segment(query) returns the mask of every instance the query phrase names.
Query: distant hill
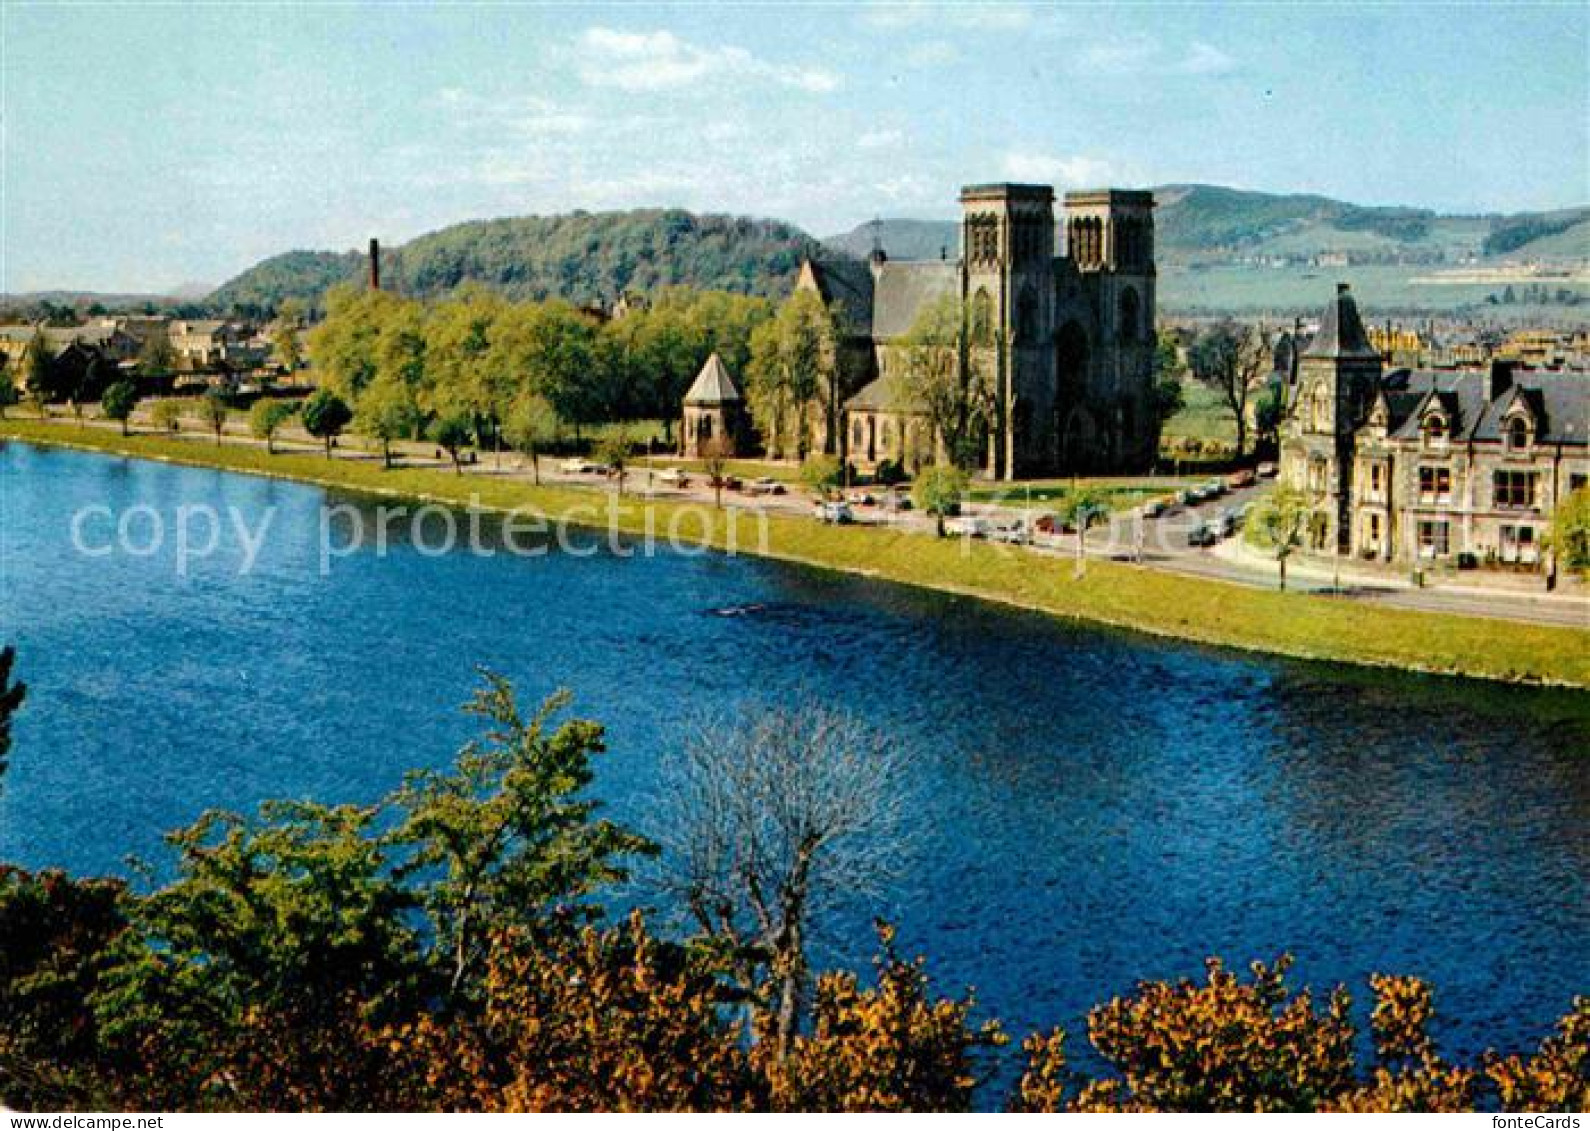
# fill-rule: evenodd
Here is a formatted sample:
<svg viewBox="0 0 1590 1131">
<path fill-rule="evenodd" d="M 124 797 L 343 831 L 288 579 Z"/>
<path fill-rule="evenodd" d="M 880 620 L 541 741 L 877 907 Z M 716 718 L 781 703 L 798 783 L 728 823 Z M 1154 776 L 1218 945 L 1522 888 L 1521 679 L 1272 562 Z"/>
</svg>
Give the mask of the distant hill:
<svg viewBox="0 0 1590 1131">
<path fill-rule="evenodd" d="M 656 209 L 497 219 L 455 225 L 382 251 L 382 282 L 403 293 L 421 296 L 443 295 L 471 282 L 485 285 L 514 298 L 563 297 L 576 302 L 610 300 L 622 293 L 676 284 L 768 295 L 786 294 L 805 255 L 822 253 L 820 243 L 797 227 L 779 221 Z M 273 308 L 290 295 L 313 303 L 334 283 L 361 278 L 366 268 L 364 254 L 296 251 L 264 261 L 214 290 L 208 301 L 218 308 Z"/>
<path fill-rule="evenodd" d="M 1590 207 L 1543 213 L 1478 216 L 1444 216 L 1429 210 L 1401 207 L 1365 207 L 1314 195 L 1280 195 L 1203 185 L 1170 185 L 1155 187 L 1157 252 L 1162 263 L 1185 264 L 1267 259 L 1297 261 L 1340 254 L 1357 263 L 1455 263 L 1470 258 L 1590 260 Z M 876 231 L 886 252 L 893 258 L 933 258 L 941 246 L 957 247 L 959 226 L 953 221 L 885 220 L 864 225 L 824 241 L 828 246 L 859 257 L 870 253 Z"/>
</svg>

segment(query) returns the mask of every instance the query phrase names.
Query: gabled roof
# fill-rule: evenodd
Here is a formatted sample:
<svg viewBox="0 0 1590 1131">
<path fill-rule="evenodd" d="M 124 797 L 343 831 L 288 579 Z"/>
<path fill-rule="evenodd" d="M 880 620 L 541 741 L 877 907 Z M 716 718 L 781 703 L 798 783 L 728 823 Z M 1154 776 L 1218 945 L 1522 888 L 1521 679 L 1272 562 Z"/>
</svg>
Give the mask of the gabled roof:
<svg viewBox="0 0 1590 1131">
<path fill-rule="evenodd" d="M 960 282 L 960 267 L 955 261 L 930 261 L 912 262 L 887 262 L 881 265 L 875 282 L 872 331 L 874 339 L 885 340 L 901 337 L 909 332 L 921 311 L 944 296 L 958 294 Z"/>
<path fill-rule="evenodd" d="M 848 337 L 869 337 L 873 317 L 874 295 L 873 276 L 869 266 L 853 260 L 835 258 L 831 259 L 808 259 L 803 261 L 796 287 L 810 286 L 837 316 L 841 331 Z"/>
<path fill-rule="evenodd" d="M 1490 373 L 1480 371 L 1452 372 L 1417 371 L 1408 375 L 1406 390 L 1390 390 L 1386 394 L 1392 412 L 1391 435 L 1399 439 L 1418 439 L 1424 417 L 1432 407 L 1438 406 L 1447 420 L 1452 441 L 1499 442 L 1503 439 L 1502 422 L 1516 403 L 1522 402 L 1534 417 L 1535 443 L 1583 446 L 1590 442 L 1590 372 L 1553 373 L 1520 371 L 1512 386 L 1491 400 Z"/>
<path fill-rule="evenodd" d="M 708 358 L 684 398 L 684 403 L 688 405 L 716 405 L 741 402 L 742 398 L 719 355 L 715 351 Z"/>
<path fill-rule="evenodd" d="M 894 379 L 888 376 L 880 376 L 864 386 L 844 403 L 848 411 L 918 414 L 924 412 L 923 408 L 903 393 Z"/>
<path fill-rule="evenodd" d="M 1318 332 L 1314 335 L 1302 356 L 1308 358 L 1339 360 L 1379 360 L 1380 355 L 1370 342 L 1347 284 L 1338 284 L 1335 299 L 1325 308 Z"/>
</svg>

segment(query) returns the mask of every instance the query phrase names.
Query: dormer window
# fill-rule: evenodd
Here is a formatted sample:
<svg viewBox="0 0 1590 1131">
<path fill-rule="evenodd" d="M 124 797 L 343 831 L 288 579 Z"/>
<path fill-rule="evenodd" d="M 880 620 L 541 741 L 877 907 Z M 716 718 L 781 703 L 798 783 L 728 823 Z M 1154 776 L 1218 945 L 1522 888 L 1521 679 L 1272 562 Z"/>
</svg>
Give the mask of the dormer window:
<svg viewBox="0 0 1590 1131">
<path fill-rule="evenodd" d="M 1531 442 L 1530 428 L 1528 420 L 1522 416 L 1515 416 L 1506 424 L 1506 436 L 1508 450 L 1512 452 L 1521 452 L 1527 449 Z"/>
<path fill-rule="evenodd" d="M 1423 426 L 1423 441 L 1428 446 L 1440 446 L 1445 444 L 1447 437 L 1447 423 L 1444 417 L 1438 414 L 1432 414 L 1425 419 Z"/>
</svg>

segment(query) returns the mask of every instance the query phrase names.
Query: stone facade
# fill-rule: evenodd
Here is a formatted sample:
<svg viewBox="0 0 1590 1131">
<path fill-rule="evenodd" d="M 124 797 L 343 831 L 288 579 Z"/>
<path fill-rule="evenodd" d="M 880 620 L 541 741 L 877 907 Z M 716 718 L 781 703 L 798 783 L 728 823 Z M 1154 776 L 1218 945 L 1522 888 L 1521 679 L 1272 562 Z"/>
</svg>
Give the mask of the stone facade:
<svg viewBox="0 0 1590 1131">
<path fill-rule="evenodd" d="M 871 347 L 872 377 L 865 402 L 846 405 L 847 413 L 872 419 L 863 426 L 876 436 L 888 416 L 893 427 L 916 415 L 910 405 L 890 404 L 888 379 L 897 345 L 925 308 L 949 295 L 964 303 L 970 321 L 969 361 L 988 377 L 995 397 L 984 468 L 996 478 L 1092 471 L 1131 471 L 1151 467 L 1159 443 L 1152 408 L 1156 281 L 1152 194 L 1117 190 L 1065 194 L 1063 204 L 1064 254 L 1058 254 L 1054 191 L 1046 185 L 998 184 L 966 186 L 961 193 L 960 258 L 898 263 L 875 252 L 864 342 Z M 849 422 L 846 454 L 862 464 L 876 462 L 856 445 Z"/>
<path fill-rule="evenodd" d="M 709 454 L 732 456 L 742 454 L 748 429 L 743 398 L 718 354 L 713 352 L 684 397 L 680 436 L 681 454 L 688 458 L 702 458 Z"/>
<path fill-rule="evenodd" d="M 1282 481 L 1307 493 L 1316 503 L 1307 546 L 1313 553 L 1347 555 L 1384 563 L 1532 567 L 1543 563 L 1542 543 L 1557 502 L 1590 482 L 1590 372 L 1529 372 L 1499 361 L 1488 370 L 1383 372 L 1380 355 L 1369 342 L 1350 292 L 1342 286 L 1301 360 L 1297 382 L 1291 393 L 1282 451 Z"/>
</svg>

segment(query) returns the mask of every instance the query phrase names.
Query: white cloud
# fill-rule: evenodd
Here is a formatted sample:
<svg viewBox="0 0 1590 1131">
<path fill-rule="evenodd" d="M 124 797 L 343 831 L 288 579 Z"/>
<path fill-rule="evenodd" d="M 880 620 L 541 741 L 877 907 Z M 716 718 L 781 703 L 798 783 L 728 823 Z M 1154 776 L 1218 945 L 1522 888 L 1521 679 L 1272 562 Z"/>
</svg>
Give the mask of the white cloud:
<svg viewBox="0 0 1590 1131">
<path fill-rule="evenodd" d="M 1003 155 L 1001 166 L 1003 175 L 1013 180 L 1055 185 L 1064 188 L 1098 187 L 1120 177 L 1121 171 L 1110 162 L 1086 155 L 1060 156 L 1040 152 L 1010 151 Z"/>
<path fill-rule="evenodd" d="M 1173 53 L 1155 40 L 1145 37 L 1134 37 L 1111 43 L 1092 43 L 1073 57 L 1071 69 L 1080 73 L 1102 75 L 1137 75 L 1153 72 L 1164 74 L 1188 76 L 1210 76 L 1226 74 L 1236 69 L 1237 61 L 1226 52 L 1205 42 L 1195 41 L 1182 53 Z"/>
<path fill-rule="evenodd" d="M 667 31 L 636 33 L 595 26 L 585 31 L 576 43 L 576 69 L 581 80 L 589 86 L 614 88 L 630 92 L 659 91 L 718 82 L 725 78 L 758 80 L 814 94 L 828 93 L 840 87 L 839 75 L 822 68 L 772 63 L 736 46 L 703 46 L 690 43 Z"/>
</svg>

